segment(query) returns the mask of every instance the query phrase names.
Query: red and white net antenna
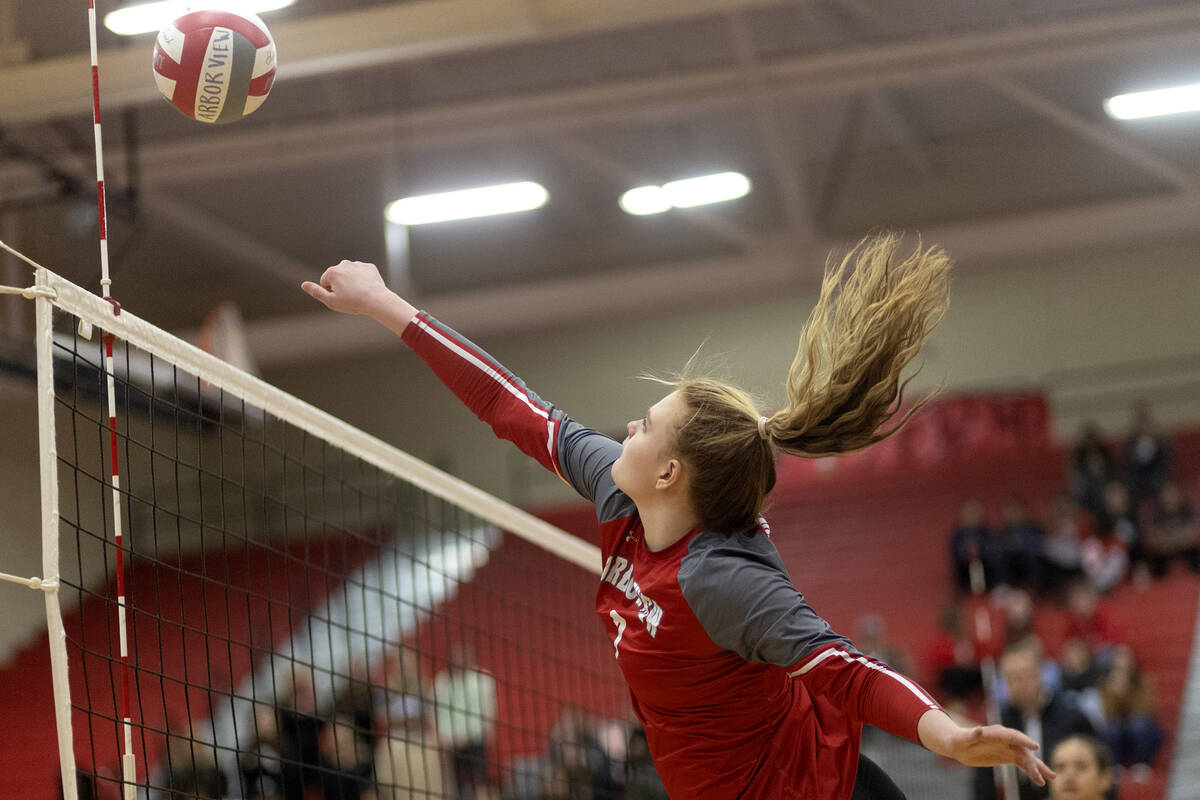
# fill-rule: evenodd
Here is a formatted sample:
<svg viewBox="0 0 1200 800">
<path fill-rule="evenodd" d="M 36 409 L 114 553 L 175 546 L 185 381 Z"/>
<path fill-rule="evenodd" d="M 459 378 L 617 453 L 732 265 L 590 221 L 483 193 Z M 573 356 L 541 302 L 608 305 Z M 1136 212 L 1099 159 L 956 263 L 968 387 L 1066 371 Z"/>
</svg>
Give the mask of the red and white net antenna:
<svg viewBox="0 0 1200 800">
<path fill-rule="evenodd" d="M 121 778 L 125 800 L 136 800 L 136 765 L 133 749 L 126 605 L 126 587 L 124 563 L 116 410 L 113 356 L 114 335 L 103 332 L 110 441 L 113 525 L 116 560 L 117 606 L 120 655 L 121 686 L 120 711 L 122 723 L 121 760 Z M 101 267 L 101 295 L 112 304 L 114 314 L 120 314 L 120 306 L 111 297 L 110 288 L 109 263 L 100 107 L 98 52 L 95 0 L 88 0 L 88 11 L 93 99 L 93 111 Z"/>
</svg>

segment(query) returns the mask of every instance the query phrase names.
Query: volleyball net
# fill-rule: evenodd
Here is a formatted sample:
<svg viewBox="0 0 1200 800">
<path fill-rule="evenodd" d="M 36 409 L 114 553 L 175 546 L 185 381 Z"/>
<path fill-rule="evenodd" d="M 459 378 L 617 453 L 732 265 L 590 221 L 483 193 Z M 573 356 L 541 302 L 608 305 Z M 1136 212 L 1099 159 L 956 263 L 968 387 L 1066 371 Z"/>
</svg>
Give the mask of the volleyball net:
<svg viewBox="0 0 1200 800">
<path fill-rule="evenodd" d="M 629 708 L 609 645 L 593 629 L 590 586 L 600 565 L 597 549 L 268 385 L 41 268 L 37 274 L 37 360 L 43 516 L 43 575 L 28 584 L 46 592 L 64 796 L 136 798 L 345 798 L 538 797 L 555 793 L 550 783 L 566 780 L 563 747 L 581 717 L 624 725 Z"/>
</svg>

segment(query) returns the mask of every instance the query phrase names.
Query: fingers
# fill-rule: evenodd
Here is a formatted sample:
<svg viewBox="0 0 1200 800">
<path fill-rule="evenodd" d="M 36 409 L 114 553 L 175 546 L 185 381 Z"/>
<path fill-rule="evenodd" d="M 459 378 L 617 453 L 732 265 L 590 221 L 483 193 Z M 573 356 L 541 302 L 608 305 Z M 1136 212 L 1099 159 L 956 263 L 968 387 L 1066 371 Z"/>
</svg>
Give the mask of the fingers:
<svg viewBox="0 0 1200 800">
<path fill-rule="evenodd" d="M 301 285 L 301 289 L 314 298 L 328 306 L 333 297 L 333 293 L 323 286 L 310 281 L 304 281 Z"/>
<path fill-rule="evenodd" d="M 1038 786 L 1045 786 L 1047 781 L 1052 780 L 1056 777 L 1056 773 L 1052 770 L 1044 762 L 1030 754 L 1029 751 L 1024 751 L 1023 757 L 1020 757 L 1017 763 L 1020 768 L 1028 775 L 1033 783 Z"/>
<path fill-rule="evenodd" d="M 985 732 L 990 739 L 1003 741 L 1011 746 L 1032 751 L 1040 748 L 1037 742 L 1022 732 L 1014 729 L 1001 726 L 988 726 L 980 732 Z"/>
</svg>

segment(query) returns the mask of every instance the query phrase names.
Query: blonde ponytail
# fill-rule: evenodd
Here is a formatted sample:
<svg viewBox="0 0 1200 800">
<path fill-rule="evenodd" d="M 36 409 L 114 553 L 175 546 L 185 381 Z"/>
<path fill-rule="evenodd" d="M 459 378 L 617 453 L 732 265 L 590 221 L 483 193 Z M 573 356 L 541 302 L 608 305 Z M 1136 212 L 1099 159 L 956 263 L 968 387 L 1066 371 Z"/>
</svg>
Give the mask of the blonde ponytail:
<svg viewBox="0 0 1200 800">
<path fill-rule="evenodd" d="M 941 248 L 919 246 L 909 255 L 899 258 L 900 236 L 890 234 L 864 239 L 837 264 L 827 269 L 819 299 L 801 333 L 797 353 L 787 375 L 787 406 L 762 422 L 751 397 L 736 388 L 712 379 L 683 378 L 673 383 L 687 405 L 675 436 L 676 451 L 689 469 L 690 500 L 705 529 L 735 533 L 753 528 L 776 478 L 773 448 L 806 458 L 858 451 L 895 433 L 929 398 L 923 398 L 899 417 L 905 386 L 900 376 L 947 309 L 950 259 Z"/>
<path fill-rule="evenodd" d="M 798 349 L 787 378 L 788 405 L 769 419 L 765 427 L 779 449 L 797 456 L 812 457 L 860 450 L 895 433 L 930 397 L 920 399 L 889 427 L 899 413 L 906 383 L 900 376 L 947 309 L 951 260 L 941 248 L 917 246 L 910 255 L 899 257 L 900 237 L 893 234 L 864 239 L 835 266 L 827 269 L 819 300 L 800 336 Z"/>
</svg>

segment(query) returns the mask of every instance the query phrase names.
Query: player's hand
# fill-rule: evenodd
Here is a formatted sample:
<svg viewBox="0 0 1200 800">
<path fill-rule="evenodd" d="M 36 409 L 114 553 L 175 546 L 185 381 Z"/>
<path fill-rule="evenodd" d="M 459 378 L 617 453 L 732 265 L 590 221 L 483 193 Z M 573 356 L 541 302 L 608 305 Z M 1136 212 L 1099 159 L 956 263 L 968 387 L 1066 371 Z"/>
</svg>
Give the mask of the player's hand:
<svg viewBox="0 0 1200 800">
<path fill-rule="evenodd" d="M 1036 785 L 1043 786 L 1057 775 L 1033 753 L 1039 748 L 1035 741 L 1019 731 L 998 725 L 959 727 L 949 738 L 945 754 L 968 766 L 987 767 L 1013 763 L 1025 772 Z"/>
<path fill-rule="evenodd" d="M 374 316 L 384 307 L 392 294 L 384 282 L 376 266 L 370 263 L 343 260 L 338 264 L 325 270 L 318 283 L 304 281 L 301 286 L 304 291 L 334 311 L 350 314 Z"/>
</svg>

